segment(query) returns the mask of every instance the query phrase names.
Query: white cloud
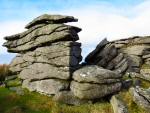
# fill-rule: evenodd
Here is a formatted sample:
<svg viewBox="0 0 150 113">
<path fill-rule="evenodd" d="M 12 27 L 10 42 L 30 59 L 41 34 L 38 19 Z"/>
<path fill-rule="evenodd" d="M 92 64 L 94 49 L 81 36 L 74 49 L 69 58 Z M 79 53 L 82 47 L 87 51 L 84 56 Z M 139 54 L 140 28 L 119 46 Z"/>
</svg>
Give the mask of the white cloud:
<svg viewBox="0 0 150 113">
<path fill-rule="evenodd" d="M 114 40 L 122 38 L 127 38 L 127 37 L 140 35 L 141 36 L 146 35 L 150 35 L 150 6 L 150 1 L 144 1 L 144 2 L 138 5 L 124 9 L 114 7 L 107 4 L 105 6 L 103 3 L 102 8 L 99 4 L 99 6 L 85 7 L 79 9 L 75 9 L 66 11 L 58 12 L 52 12 L 55 13 L 71 15 L 72 15 L 78 18 L 80 20 L 76 23 L 71 23 L 71 24 L 79 27 L 83 29 L 82 30 L 79 34 L 80 38 L 80 42 L 82 42 L 82 44 L 84 56 L 104 38 L 107 37 L 109 41 L 110 40 Z M 7 35 L 11 35 L 22 31 L 26 22 L 7 22 L 5 23 L 1 23 L 0 30 L 0 45 L 4 42 L 1 37 L 3 37 Z M 4 53 L 4 48 L 0 48 L 0 53 Z M 48 12 L 46 13 L 52 13 L 50 12 L 46 11 Z"/>
<path fill-rule="evenodd" d="M 24 27 L 26 22 L 22 21 L 11 21 L 7 22 L 8 21 L 4 22 L 0 22 L 0 54 L 6 54 L 7 52 L 5 47 L 2 47 L 2 45 L 5 41 L 3 38 L 6 36 L 8 36 L 19 33 L 20 32 L 24 31 Z"/>
<path fill-rule="evenodd" d="M 81 33 L 80 34 L 80 41 L 81 41 L 83 45 L 84 57 L 85 55 L 86 54 L 90 52 L 85 50 L 88 49 L 89 51 L 91 47 L 92 50 L 104 37 L 107 37 L 108 40 L 113 40 L 130 37 L 133 36 L 141 36 L 150 35 L 150 6 L 150 1 L 144 1 L 144 2 L 136 6 L 124 9 L 113 7 L 108 7 L 108 5 L 102 7 L 89 7 L 73 11 L 67 12 L 64 13 L 68 14 L 66 13 L 71 14 L 78 17 L 79 18 L 79 22 L 78 23 L 74 23 L 74 25 L 77 25 L 83 29 Z"/>
</svg>

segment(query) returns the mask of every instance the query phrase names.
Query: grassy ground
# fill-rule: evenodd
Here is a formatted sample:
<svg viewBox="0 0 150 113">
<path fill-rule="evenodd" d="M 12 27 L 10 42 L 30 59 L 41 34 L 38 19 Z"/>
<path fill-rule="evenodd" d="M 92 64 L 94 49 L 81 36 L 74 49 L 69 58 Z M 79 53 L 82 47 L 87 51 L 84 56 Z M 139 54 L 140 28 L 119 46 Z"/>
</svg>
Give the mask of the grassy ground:
<svg viewBox="0 0 150 113">
<path fill-rule="evenodd" d="M 44 96 L 40 94 L 34 92 L 31 93 L 27 91 L 25 91 L 25 95 L 21 96 L 22 95 L 17 95 L 16 93 L 9 90 L 5 88 L 0 88 L 0 113 L 113 113 L 111 106 L 109 102 L 101 102 L 94 104 L 88 104 L 77 106 L 71 106 L 63 104 L 58 103 L 53 101 L 52 100 L 50 97 Z"/>
<path fill-rule="evenodd" d="M 133 100 L 129 92 L 130 91 L 125 90 L 119 93 L 119 94 L 123 101 L 126 103 L 129 113 L 150 113 L 146 111 L 137 105 Z"/>
</svg>

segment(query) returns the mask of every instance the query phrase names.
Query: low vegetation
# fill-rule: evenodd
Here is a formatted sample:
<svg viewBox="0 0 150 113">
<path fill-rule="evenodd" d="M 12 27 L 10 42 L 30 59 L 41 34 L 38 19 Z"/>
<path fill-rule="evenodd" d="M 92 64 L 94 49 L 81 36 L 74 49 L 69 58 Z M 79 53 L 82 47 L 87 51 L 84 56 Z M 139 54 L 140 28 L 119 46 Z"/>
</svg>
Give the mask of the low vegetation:
<svg viewBox="0 0 150 113">
<path fill-rule="evenodd" d="M 52 98 L 33 92 L 32 93 L 25 90 L 25 94 L 23 96 L 21 95 L 16 94 L 16 93 L 9 90 L 5 88 L 0 88 L 0 113 L 113 113 L 113 111 L 109 102 L 103 101 L 98 103 L 92 104 L 86 104 L 78 106 L 72 106 L 59 103 L 52 101 Z"/>
<path fill-rule="evenodd" d="M 147 112 L 136 104 L 133 100 L 131 95 L 130 95 L 129 91 L 125 90 L 119 93 L 120 96 L 126 104 L 128 109 L 129 113 L 149 113 Z"/>
<path fill-rule="evenodd" d="M 0 82 L 4 81 L 6 76 L 8 76 L 12 74 L 10 70 L 9 72 L 9 66 L 5 64 L 1 65 L 0 66 Z"/>
</svg>

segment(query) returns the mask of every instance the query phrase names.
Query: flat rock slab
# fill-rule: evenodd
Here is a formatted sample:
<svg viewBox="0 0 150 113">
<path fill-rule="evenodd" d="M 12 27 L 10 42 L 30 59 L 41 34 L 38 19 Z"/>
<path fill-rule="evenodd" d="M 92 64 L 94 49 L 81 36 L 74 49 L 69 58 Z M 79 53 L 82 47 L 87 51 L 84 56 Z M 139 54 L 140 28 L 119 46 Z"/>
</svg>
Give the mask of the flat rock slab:
<svg viewBox="0 0 150 113">
<path fill-rule="evenodd" d="M 116 57 L 109 62 L 106 68 L 109 69 L 114 69 L 116 65 L 117 65 L 122 61 L 124 57 L 123 53 L 119 53 Z"/>
<path fill-rule="evenodd" d="M 95 50 L 94 50 L 90 53 L 89 54 L 85 59 L 85 61 L 86 63 L 92 65 L 90 64 L 98 65 L 102 67 L 107 67 L 108 63 L 114 58 L 116 57 L 118 53 L 117 54 L 117 50 L 114 45 L 110 43 L 105 39 L 106 40 L 104 40 L 100 43 L 101 44 L 97 46 Z"/>
<path fill-rule="evenodd" d="M 128 61 L 129 66 L 136 67 L 140 67 L 141 66 L 143 62 L 142 63 L 142 58 L 140 56 L 134 55 L 127 55 L 126 57 Z"/>
<path fill-rule="evenodd" d="M 25 31 L 21 33 L 16 34 L 9 36 L 5 36 L 4 39 L 10 41 L 16 40 L 21 38 L 24 37 L 29 34 L 33 31 L 44 26 L 46 26 L 46 24 L 40 24 L 38 25 L 37 25 L 31 28 L 30 29 Z"/>
<path fill-rule="evenodd" d="M 143 37 L 139 37 L 134 39 L 133 42 L 133 43 L 144 44 L 150 44 L 150 36 L 147 36 Z"/>
<path fill-rule="evenodd" d="M 150 89 L 144 89 L 137 87 L 135 88 L 130 88 L 130 92 L 133 98 L 133 100 L 136 104 L 149 111 L 150 109 Z"/>
<path fill-rule="evenodd" d="M 117 96 L 119 95 L 114 95 L 113 97 L 112 95 L 110 102 L 113 108 L 114 112 L 115 113 L 129 113 L 127 107 L 123 101 Z"/>
<path fill-rule="evenodd" d="M 23 37 L 12 41 L 8 41 L 3 44 L 3 46 L 7 47 L 9 52 L 14 52 L 19 53 L 21 52 L 30 50 L 45 44 L 50 43 L 48 44 L 60 41 L 75 41 L 79 39 L 78 35 L 77 34 L 80 30 L 76 27 L 71 26 L 62 24 L 54 24 L 52 25 L 47 25 L 42 27 L 35 30 Z"/>
<path fill-rule="evenodd" d="M 80 49 L 81 44 L 76 42 L 68 41 L 70 42 L 66 41 L 68 42 L 60 42 L 54 43 L 49 46 L 41 47 L 38 48 L 33 51 L 29 51 L 29 52 L 23 54 L 19 54 L 12 60 L 10 64 L 10 68 L 12 72 L 21 71 L 23 68 L 28 66 L 32 64 L 37 62 L 38 63 L 47 63 L 52 65 L 61 66 L 77 66 L 78 64 L 82 59 L 81 52 L 81 47 Z"/>
<path fill-rule="evenodd" d="M 69 88 L 69 83 L 66 81 L 61 80 L 57 79 L 46 79 L 44 80 L 36 81 L 24 80 L 22 86 L 24 88 L 26 88 L 30 90 L 31 91 L 35 91 L 49 95 L 53 95 L 56 94 L 61 91 L 66 90 Z"/>
<path fill-rule="evenodd" d="M 146 80 L 150 81 L 150 69 L 142 69 L 140 70 L 141 78 L 142 78 Z"/>
<path fill-rule="evenodd" d="M 51 24 L 58 23 L 56 24 L 60 23 L 75 22 L 77 22 L 79 20 L 77 19 L 72 16 L 58 15 L 54 15 L 44 14 L 36 18 L 26 25 L 25 28 L 29 29 L 30 28 L 36 25 L 43 23 L 47 24 Z"/>
<path fill-rule="evenodd" d="M 123 48 L 121 49 L 123 53 L 125 53 L 131 55 L 135 55 L 139 56 L 143 55 L 143 51 L 148 48 L 150 48 L 150 46 L 148 45 L 132 45 L 134 46 L 129 46 L 125 48 Z"/>
<path fill-rule="evenodd" d="M 65 67 L 55 67 L 51 65 L 47 64 L 37 63 L 35 63 L 27 67 L 21 71 L 18 77 L 22 79 L 28 79 L 35 80 L 39 80 L 47 78 L 51 78 L 66 79 L 70 79 L 71 75 L 71 68 L 67 67 L 69 68 Z"/>
<path fill-rule="evenodd" d="M 110 83 L 119 82 L 121 77 L 122 76 L 112 71 L 105 69 L 104 69 L 101 67 L 94 65 L 90 65 L 92 66 L 86 66 L 79 69 L 73 73 L 73 79 L 79 82 L 94 83 L 107 83 L 105 84 L 109 83 L 108 84 Z"/>
<path fill-rule="evenodd" d="M 93 51 L 86 56 L 85 61 L 85 62 L 89 63 L 93 62 L 94 59 L 92 58 L 94 58 L 96 54 L 98 54 L 105 45 L 109 43 L 107 40 L 108 39 L 103 39 L 96 47 Z"/>
<path fill-rule="evenodd" d="M 95 84 L 85 83 L 81 83 L 73 81 L 71 83 L 70 89 L 71 87 L 71 90 L 75 96 L 81 99 L 96 99 L 101 98 L 110 94 L 116 93 L 116 92 L 120 91 L 121 87 L 122 84 L 119 82 L 111 84 Z"/>
</svg>

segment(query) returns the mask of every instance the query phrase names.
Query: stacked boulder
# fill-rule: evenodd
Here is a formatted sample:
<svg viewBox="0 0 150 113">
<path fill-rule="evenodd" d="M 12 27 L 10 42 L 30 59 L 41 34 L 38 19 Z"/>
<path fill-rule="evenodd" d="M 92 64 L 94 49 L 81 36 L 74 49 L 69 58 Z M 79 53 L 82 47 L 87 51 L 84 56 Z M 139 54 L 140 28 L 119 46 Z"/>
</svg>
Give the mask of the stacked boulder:
<svg viewBox="0 0 150 113">
<path fill-rule="evenodd" d="M 10 64 L 10 69 L 14 74 L 9 81 L 19 81 L 17 85 L 21 85 L 21 87 L 29 89 L 30 91 L 34 91 L 39 92 L 43 94 L 50 95 L 54 95 L 53 98 L 54 100 L 63 102 L 69 104 L 80 104 L 94 101 L 95 100 L 120 91 L 122 84 L 121 80 L 122 76 L 120 73 L 124 72 L 126 68 L 124 69 L 122 68 L 123 64 L 119 62 L 124 62 L 124 57 L 122 53 L 118 54 L 117 50 L 113 44 L 109 44 L 107 40 L 103 40 L 91 54 L 87 57 L 88 63 L 86 66 L 78 64 L 82 60 L 81 51 L 81 43 L 76 42 L 79 38 L 77 33 L 81 31 L 80 28 L 63 24 L 69 22 L 75 22 L 78 20 L 71 16 L 53 15 L 49 15 L 45 14 L 36 18 L 26 26 L 27 30 L 21 33 L 11 36 L 4 37 L 8 41 L 4 43 L 5 48 L 7 46 L 8 52 L 19 53 L 15 57 Z M 96 58 L 96 61 L 92 60 Z M 98 66 L 94 65 L 98 63 Z M 110 71 L 114 69 L 116 71 Z"/>
<path fill-rule="evenodd" d="M 118 50 L 113 43 L 108 42 L 107 39 L 105 39 L 101 41 L 91 53 L 89 53 L 85 59 L 86 64 L 89 65 L 97 65 L 102 67 L 106 69 L 112 70 L 118 73 L 119 74 L 123 75 L 123 73 L 127 70 L 128 66 L 128 62 L 125 56 L 122 52 L 118 51 Z"/>
<path fill-rule="evenodd" d="M 81 52 L 81 44 L 77 42 L 76 42 L 79 38 L 77 33 L 81 31 L 81 29 L 77 27 L 72 26 L 63 24 L 64 23 L 71 22 L 75 22 L 78 20 L 77 19 L 71 16 L 53 15 L 49 15 L 45 14 L 36 18 L 26 26 L 28 30 L 18 34 L 12 36 L 8 36 L 4 39 L 8 41 L 3 44 L 7 48 L 9 52 L 18 53 L 16 57 L 14 58 L 10 64 L 10 69 L 22 82 L 22 87 L 29 89 L 31 91 L 35 91 L 49 95 L 54 95 L 61 91 L 68 90 L 73 71 L 78 67 L 79 63 L 82 59 Z"/>
<path fill-rule="evenodd" d="M 107 39 L 102 40 L 91 53 L 89 53 L 85 59 L 86 64 L 89 65 L 97 65 L 107 69 L 115 71 L 121 74 L 125 73 L 126 72 L 133 72 L 140 73 L 141 71 L 142 75 L 145 71 L 145 74 L 147 70 L 141 70 L 141 66 L 144 64 L 145 64 L 149 65 L 150 59 L 150 37 L 148 36 L 143 37 L 135 36 L 137 37 L 133 37 L 125 39 L 117 40 L 110 42 L 107 41 Z"/>
<path fill-rule="evenodd" d="M 89 66 L 85 66 L 79 69 L 73 73 L 73 80 L 70 87 L 71 90 L 75 96 L 81 99 L 85 99 L 89 100 L 98 99 L 102 97 L 106 96 L 110 94 L 113 94 L 119 91 L 120 91 L 122 85 L 121 80 L 122 76 L 119 74 L 109 70 L 103 68 L 95 65 L 91 65 Z"/>
<path fill-rule="evenodd" d="M 78 104 L 89 103 L 96 101 L 94 100 L 98 101 L 98 99 L 114 94 L 120 91 L 122 87 L 122 83 L 121 80 L 122 76 L 121 75 L 114 72 L 95 65 L 88 65 L 80 68 L 73 73 L 73 79 L 70 84 L 70 90 L 68 91 L 64 91 L 60 92 L 54 96 L 54 100 L 57 101 L 69 104 L 80 105 Z"/>
<path fill-rule="evenodd" d="M 126 57 L 128 61 L 129 68 L 128 68 L 127 72 L 134 72 L 137 74 L 134 74 L 136 77 L 148 80 L 150 81 L 150 62 L 149 64 L 150 58 L 150 37 L 148 36 L 141 37 L 139 36 L 135 36 L 137 37 L 133 37 L 125 39 L 117 40 L 112 42 L 115 46 L 120 52 L 124 53 L 124 54 Z M 133 75 L 132 73 L 130 74 Z M 138 74 L 139 73 L 141 74 Z"/>
</svg>

